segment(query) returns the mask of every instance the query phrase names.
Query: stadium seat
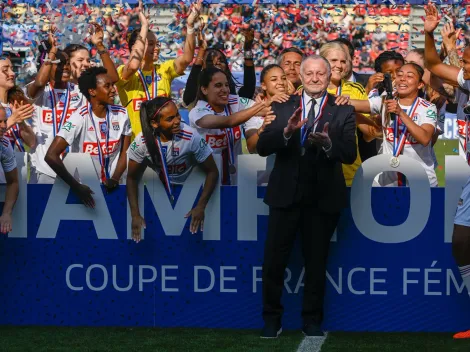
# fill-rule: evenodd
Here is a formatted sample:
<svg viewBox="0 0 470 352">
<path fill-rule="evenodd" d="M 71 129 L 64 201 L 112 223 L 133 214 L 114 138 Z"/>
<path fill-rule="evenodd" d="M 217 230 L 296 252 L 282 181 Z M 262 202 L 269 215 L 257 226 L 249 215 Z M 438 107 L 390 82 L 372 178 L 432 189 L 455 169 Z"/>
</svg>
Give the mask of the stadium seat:
<svg viewBox="0 0 470 352">
<path fill-rule="evenodd" d="M 380 8 L 380 15 L 383 16 L 389 16 L 390 14 L 390 9 L 387 7 L 384 6 Z"/>
<path fill-rule="evenodd" d="M 336 32 L 331 32 L 333 33 L 329 33 L 327 36 L 328 41 L 331 41 L 337 39 L 339 36 L 340 35 Z"/>
<path fill-rule="evenodd" d="M 367 14 L 367 10 L 365 6 L 366 5 L 359 5 L 356 7 L 355 14 L 358 16 L 366 16 Z"/>
<path fill-rule="evenodd" d="M 400 7 L 396 6 L 392 6 L 390 9 L 390 15 L 392 16 L 396 16 L 400 15 L 401 10 Z"/>
<path fill-rule="evenodd" d="M 369 23 L 368 25 L 367 23 L 365 27 L 366 31 L 372 32 L 376 30 L 377 26 L 376 27 L 375 23 Z"/>
<path fill-rule="evenodd" d="M 379 14 L 379 9 L 377 5 L 373 5 L 368 8 L 368 11 L 369 9 L 368 14 L 369 15 L 368 17 L 369 19 L 369 16 L 378 16 Z"/>
<path fill-rule="evenodd" d="M 399 29 L 398 28 L 399 26 L 395 24 L 391 24 L 387 25 L 387 32 L 398 32 Z"/>
<path fill-rule="evenodd" d="M 393 42 L 391 41 L 387 43 L 387 50 L 396 50 L 400 47 L 399 46 L 397 42 Z"/>
<path fill-rule="evenodd" d="M 405 6 L 401 8 L 401 10 L 400 15 L 404 17 L 409 17 L 411 13 L 411 6 Z"/>
<path fill-rule="evenodd" d="M 397 41 L 398 37 L 397 33 L 393 32 L 388 32 L 387 35 L 387 40 L 390 41 Z"/>
<path fill-rule="evenodd" d="M 399 44 L 399 48 L 402 50 L 407 50 L 408 48 L 408 42 L 406 41 L 400 41 Z"/>
</svg>

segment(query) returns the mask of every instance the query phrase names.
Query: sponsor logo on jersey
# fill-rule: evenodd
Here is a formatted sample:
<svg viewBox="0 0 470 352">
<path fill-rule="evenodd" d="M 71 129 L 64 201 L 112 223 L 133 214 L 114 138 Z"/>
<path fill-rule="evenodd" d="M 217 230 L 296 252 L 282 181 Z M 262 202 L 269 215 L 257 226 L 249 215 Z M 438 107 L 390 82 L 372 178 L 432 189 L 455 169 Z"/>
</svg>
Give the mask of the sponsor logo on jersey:
<svg viewBox="0 0 470 352">
<path fill-rule="evenodd" d="M 94 127 L 93 126 L 89 126 L 88 129 L 88 131 L 94 131 Z"/>
<path fill-rule="evenodd" d="M 120 129 L 120 127 L 119 122 L 112 122 L 112 127 L 114 131 L 119 131 Z"/>
<path fill-rule="evenodd" d="M 106 150 L 106 143 L 101 141 L 100 146 L 102 151 L 104 155 L 108 155 L 113 153 L 116 151 L 119 144 L 119 140 L 115 140 L 113 141 L 109 141 L 108 146 L 108 150 Z M 89 154 L 93 156 L 98 156 L 98 143 L 94 142 L 84 142 L 83 145 L 83 152 Z"/>
<path fill-rule="evenodd" d="M 134 111 L 140 111 L 141 106 L 142 102 L 146 101 L 146 99 L 144 98 L 134 98 L 132 104 L 133 102 L 133 107 Z"/>
<path fill-rule="evenodd" d="M 227 147 L 227 140 L 225 134 L 215 135 L 207 134 L 206 137 L 206 141 L 208 145 L 212 148 L 223 148 Z M 235 144 L 241 137 L 241 131 L 239 126 L 233 128 L 233 132 L 235 141 Z"/>
<path fill-rule="evenodd" d="M 63 126 L 62 125 L 62 129 L 68 132 L 69 132 L 74 128 L 77 126 L 75 125 L 70 122 L 65 122 Z"/>
<path fill-rule="evenodd" d="M 42 119 L 43 123 L 48 124 L 52 124 L 53 120 L 52 114 L 52 110 L 48 110 L 44 109 L 42 112 Z M 57 110 L 57 114 L 56 119 L 58 124 L 59 123 L 62 116 L 62 114 L 63 110 Z M 76 109 L 69 109 L 66 118 L 66 120 L 69 119 L 72 114 Z"/>
<path fill-rule="evenodd" d="M 185 162 L 181 163 L 183 164 L 173 164 L 167 165 L 169 174 L 173 175 L 176 174 L 182 174 L 187 170 L 187 166 Z"/>
<path fill-rule="evenodd" d="M 394 135 L 393 129 L 391 128 L 387 128 L 387 131 L 386 138 L 388 142 L 393 143 Z M 418 144 L 415 138 L 408 134 L 405 144 Z M 400 130 L 400 136 L 401 138 L 402 129 L 401 127 Z"/>
<path fill-rule="evenodd" d="M 465 127 L 466 121 L 458 119 L 457 121 L 458 125 L 458 134 L 463 137 L 465 137 Z M 468 124 L 470 124 L 469 122 Z"/>
<path fill-rule="evenodd" d="M 427 110 L 427 113 L 426 114 L 428 118 L 431 118 L 437 120 L 437 113 L 433 110 Z"/>
<path fill-rule="evenodd" d="M 131 150 L 135 151 L 138 147 L 138 146 L 135 140 L 131 143 L 130 147 L 131 149 Z"/>
<path fill-rule="evenodd" d="M 172 156 L 179 156 L 180 149 L 175 147 L 173 148 L 172 149 Z"/>
</svg>

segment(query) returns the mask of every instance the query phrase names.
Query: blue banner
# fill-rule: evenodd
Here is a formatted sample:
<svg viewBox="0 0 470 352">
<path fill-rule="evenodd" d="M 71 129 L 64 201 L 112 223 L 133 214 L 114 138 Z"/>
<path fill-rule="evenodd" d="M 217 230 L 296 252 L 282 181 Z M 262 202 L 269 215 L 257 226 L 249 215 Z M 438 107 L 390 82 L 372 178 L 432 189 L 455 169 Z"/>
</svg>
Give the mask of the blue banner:
<svg viewBox="0 0 470 352">
<path fill-rule="evenodd" d="M 0 236 L 0 324 L 24 325 L 190 327 L 225 328 L 261 328 L 261 271 L 268 210 L 260 203 L 266 189 L 252 184 L 249 176 L 236 186 L 219 187 L 211 199 L 212 205 L 206 211 L 206 228 L 204 234 L 191 235 L 184 214 L 193 206 L 199 187 L 190 179 L 179 194 L 175 207 L 171 208 L 160 180 L 148 181 L 141 209 L 146 221 L 145 239 L 138 244 L 130 240 L 125 185 L 113 194 L 105 195 L 91 185 L 100 209 L 91 210 L 79 205 L 60 180 L 54 185 L 28 185 L 22 190 L 28 205 L 21 211 L 28 232 Z M 453 223 L 447 208 L 448 198 L 456 205 L 455 191 L 418 185 L 407 188 L 379 188 L 363 189 L 359 183 L 368 177 L 369 159 L 356 177 L 351 194 L 351 208 L 345 209 L 332 242 L 328 268 L 324 329 L 331 331 L 455 331 L 469 327 L 470 299 L 452 258 L 449 234 L 445 231 L 445 223 Z M 303 284 L 302 256 L 297 243 L 286 274 L 283 300 L 285 307 L 284 328 L 300 328 Z M 453 157 L 457 164 L 448 166 L 457 188 L 461 187 L 464 177 L 451 170 L 463 169 L 460 159 Z M 246 167 L 260 157 L 244 156 L 239 161 L 240 176 L 254 169 Z M 18 220 L 13 229 L 24 225 Z M 400 163 L 408 168 L 406 158 Z"/>
</svg>

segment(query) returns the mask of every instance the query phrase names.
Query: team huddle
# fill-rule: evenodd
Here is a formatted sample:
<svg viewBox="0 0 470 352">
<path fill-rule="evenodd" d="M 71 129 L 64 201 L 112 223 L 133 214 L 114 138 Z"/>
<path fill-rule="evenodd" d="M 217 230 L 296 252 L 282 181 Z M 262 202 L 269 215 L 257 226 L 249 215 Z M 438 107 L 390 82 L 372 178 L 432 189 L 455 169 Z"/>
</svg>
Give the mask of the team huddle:
<svg viewBox="0 0 470 352">
<path fill-rule="evenodd" d="M 401 155 L 412 158 L 425 169 L 431 187 L 439 186 L 435 171 L 437 164 L 433 146 L 443 129 L 447 104 L 456 104 L 459 127 L 460 153 L 470 164 L 469 132 L 470 48 L 464 50 L 462 64 L 456 59 L 456 31 L 449 22 L 445 27 L 444 51 L 437 53 L 433 33 L 440 20 L 435 5 L 426 6 L 425 49 L 413 49 L 405 57 L 394 51 L 384 51 L 375 61 L 375 74 L 369 77 L 352 71 L 354 48 L 348 40 L 336 39 L 321 46 L 319 55 L 305 56 L 302 51 L 293 47 L 283 50 L 276 63 L 263 67 L 257 88 L 252 51 L 253 31 L 245 30 L 245 74 L 243 87 L 233 78 L 225 54 L 217 49 L 208 49 L 201 34 L 200 14 L 202 3 L 193 4 L 187 16 L 184 55 L 158 64 L 160 43 L 152 31 L 141 4 L 138 12 L 140 27 L 128 34 L 129 62 L 116 68 L 103 42 L 104 33 L 100 25 L 92 23 L 90 41 L 100 56 L 103 66 L 91 67 L 89 50 L 82 45 L 70 44 L 60 50 L 54 26 L 39 46 L 37 74 L 34 81 L 23 87 L 16 86 L 12 62 L 6 57 L 0 58 L 0 152 L 1 168 L 0 181 L 7 184 L 6 200 L 0 220 L 0 231 L 7 234 L 12 228 L 11 214 L 19 191 L 17 166 L 14 151 L 29 153 L 29 184 L 53 184 L 57 176 L 66 182 L 86 207 L 94 208 L 93 192 L 65 167 L 63 160 L 70 153 L 88 153 L 92 158 L 98 178 L 108 193 L 125 183 L 132 217 L 132 237 L 138 243 L 145 223 L 138 206 L 138 184 L 147 165 L 159 175 L 171 202 L 175 201 L 175 186 L 182 185 L 195 167 L 201 168 L 206 177 L 201 195 L 195 207 L 188 212 L 191 234 L 203 230 L 205 210 L 217 182 L 226 185 L 237 185 L 237 158 L 242 152 L 243 137 L 249 152 L 267 156 L 266 172 L 258 181 L 287 188 L 281 181 L 289 177 L 280 169 L 292 167 L 295 160 L 294 180 L 303 186 L 292 192 L 293 204 L 305 204 L 304 194 L 319 196 L 319 190 L 309 188 L 309 179 L 297 170 L 310 172 L 308 161 L 330 173 L 311 175 L 320 188 L 322 177 L 339 181 L 338 202 L 363 161 L 378 154 L 389 155 L 391 168 L 399 167 Z M 470 179 L 463 191 L 457 210 L 453 242 L 454 255 L 470 293 L 470 214 Z M 189 110 L 189 124 L 183 123 L 176 102 L 171 99 L 171 82 L 193 64 L 182 101 Z M 262 337 L 277 337 L 281 330 L 278 303 L 265 298 L 266 328 Z M 268 268 L 276 267 L 276 273 L 283 272 L 278 258 L 265 258 L 263 273 L 267 291 L 278 291 L 279 274 L 271 277 Z M 374 181 L 376 186 L 407 186 L 406 176 L 393 171 L 379 173 Z M 322 302 L 321 298 L 306 324 L 305 333 L 310 336 L 321 336 Z M 279 219 L 285 219 L 286 200 L 291 196 L 279 197 L 268 189 L 266 202 Z M 323 219 L 330 218 L 324 237 L 326 249 L 339 217 L 339 208 L 332 205 Z M 319 263 L 306 263 L 306 277 L 324 274 L 327 255 Z M 273 217 L 269 238 L 279 236 Z M 219 171 L 212 154 L 220 154 L 222 161 Z M 459 338 L 470 338 L 468 331 L 455 336 Z M 449 64 L 443 63 L 443 56 L 448 56 Z M 320 282 L 319 291 L 324 290 L 324 283 Z"/>
</svg>

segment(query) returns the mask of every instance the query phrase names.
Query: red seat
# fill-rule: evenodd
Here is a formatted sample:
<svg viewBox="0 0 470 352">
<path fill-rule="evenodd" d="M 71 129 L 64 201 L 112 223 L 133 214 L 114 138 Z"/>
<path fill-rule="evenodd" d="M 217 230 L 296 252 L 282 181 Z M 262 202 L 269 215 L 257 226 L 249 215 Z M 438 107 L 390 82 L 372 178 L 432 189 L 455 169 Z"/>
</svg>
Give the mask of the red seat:
<svg viewBox="0 0 470 352">
<path fill-rule="evenodd" d="M 384 6 L 380 8 L 380 12 L 379 12 L 381 16 L 389 16 L 390 14 L 390 9 L 388 7 Z"/>
<path fill-rule="evenodd" d="M 398 37 L 396 33 L 394 32 L 391 32 L 387 33 L 387 40 L 390 41 L 397 41 Z"/>
<path fill-rule="evenodd" d="M 469 17 L 470 15 L 470 6 L 466 6 L 466 13 Z"/>
<path fill-rule="evenodd" d="M 396 43 L 398 42 L 391 41 L 387 43 L 387 50 L 397 50 L 399 47 L 400 46 Z"/>
<path fill-rule="evenodd" d="M 400 36 L 400 41 L 409 41 L 409 33 L 407 32 L 403 33 L 401 33 Z"/>
<path fill-rule="evenodd" d="M 398 16 L 401 14 L 401 10 L 402 11 L 400 7 L 396 6 L 392 6 L 390 10 L 390 15 L 393 16 Z"/>
<path fill-rule="evenodd" d="M 357 5 L 355 9 L 355 14 L 358 16 L 366 16 L 367 14 L 367 10 L 365 6 L 366 5 L 360 4 L 362 5 Z"/>
<path fill-rule="evenodd" d="M 405 7 L 401 8 L 400 15 L 405 17 L 409 17 L 411 13 L 411 6 L 403 6 Z"/>
<path fill-rule="evenodd" d="M 327 36 L 328 41 L 332 41 L 337 39 L 339 36 L 340 35 L 336 32 L 331 32 L 333 33 L 329 33 Z"/>
<path fill-rule="evenodd" d="M 408 48 L 408 42 L 406 41 L 401 41 L 399 44 L 399 48 L 402 50 L 407 50 Z"/>
<path fill-rule="evenodd" d="M 369 8 L 368 15 L 371 16 L 378 16 L 379 14 L 379 9 L 377 5 L 371 5 Z"/>
</svg>

